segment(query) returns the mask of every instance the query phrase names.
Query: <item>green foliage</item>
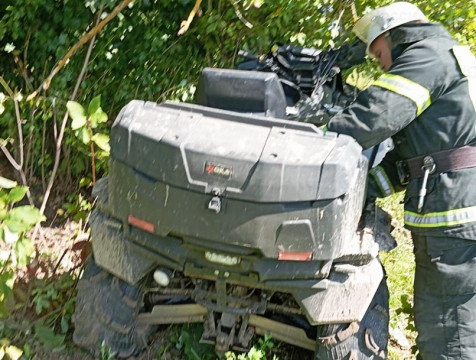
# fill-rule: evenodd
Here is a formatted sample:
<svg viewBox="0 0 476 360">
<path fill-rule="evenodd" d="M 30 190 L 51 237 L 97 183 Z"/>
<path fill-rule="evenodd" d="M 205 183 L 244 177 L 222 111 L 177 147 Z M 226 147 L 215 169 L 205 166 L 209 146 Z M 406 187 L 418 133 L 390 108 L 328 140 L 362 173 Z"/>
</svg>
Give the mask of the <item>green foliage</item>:
<svg viewBox="0 0 476 360">
<path fill-rule="evenodd" d="M 214 350 L 213 352 L 213 346 L 207 344 L 203 344 L 199 343 L 199 341 L 203 332 L 203 326 L 195 324 L 184 324 L 181 328 L 180 332 L 178 337 L 174 336 L 172 339 L 175 343 L 176 348 L 181 351 L 187 360 L 215 360 Z"/>
<path fill-rule="evenodd" d="M 55 333 L 53 328 L 39 324 L 34 325 L 34 332 L 36 337 L 41 343 L 46 350 L 50 351 L 61 348 L 64 344 L 65 339 L 65 335 L 60 335 Z"/>
<path fill-rule="evenodd" d="M 275 360 L 280 360 L 277 356 L 271 353 L 276 345 L 273 343 L 270 335 L 266 333 L 264 336 L 259 338 L 257 344 L 252 347 L 248 352 L 237 355 L 233 351 L 228 351 L 225 355 L 225 360 L 268 360 L 266 359 Z"/>
<path fill-rule="evenodd" d="M 35 251 L 32 241 L 26 235 L 27 231 L 31 229 L 36 223 L 46 219 L 40 214 L 39 210 L 29 205 L 18 206 L 14 207 L 14 205 L 22 200 L 26 193 L 27 188 L 22 186 L 17 186 L 16 182 L 0 177 L 0 240 L 1 244 L 0 261 L 0 317 L 8 314 L 10 310 L 5 307 L 7 299 L 12 295 L 13 286 L 15 281 L 15 273 L 16 269 L 25 267 L 29 262 Z"/>
<path fill-rule="evenodd" d="M 403 342 L 408 342 L 410 346 L 415 344 L 416 332 L 414 324 L 412 309 L 413 303 L 413 282 L 415 267 L 413 252 L 413 248 L 409 232 L 403 226 L 403 191 L 397 195 L 378 200 L 379 205 L 392 216 L 392 224 L 395 228 L 391 234 L 396 238 L 398 246 L 390 252 L 381 252 L 380 257 L 387 273 L 390 297 L 389 301 L 390 309 L 390 327 L 391 341 L 389 345 L 389 356 L 397 360 L 407 358 L 406 355 L 400 355 L 401 340 L 395 337 L 399 336 L 405 338 Z M 416 349 L 405 349 L 409 352 L 415 353 Z"/>
<path fill-rule="evenodd" d="M 92 203 L 81 193 L 74 193 L 67 196 L 66 202 L 63 203 L 62 209 L 58 209 L 57 213 L 65 218 L 70 218 L 76 222 L 82 220 L 86 220 L 90 213 L 92 209 Z"/>
<path fill-rule="evenodd" d="M 45 349 L 56 349 L 64 345 L 74 307 L 73 286 L 74 280 L 71 274 L 65 273 L 56 279 L 37 280 L 31 279 L 34 283 L 31 293 L 31 298 L 23 299 L 27 304 L 17 303 L 13 295 L 16 284 L 17 270 L 26 268 L 35 253 L 35 249 L 31 240 L 27 236 L 28 231 L 38 222 L 46 219 L 35 207 L 28 205 L 18 206 L 18 202 L 22 201 L 27 191 L 26 187 L 17 185 L 16 182 L 0 177 L 0 314 L 0 318 L 9 315 L 20 306 L 26 308 L 30 304 L 41 321 L 35 323 L 32 327 L 34 338 L 40 342 Z M 29 346 L 27 342 L 22 351 L 15 346 L 11 345 L 6 339 L 0 348 L 0 359 L 14 359 L 15 353 L 20 356 L 29 353 Z M 20 327 L 26 334 L 30 332 L 30 324 Z M 2 327 L 0 333 L 4 333 Z M 18 339 L 18 333 L 14 336 Z"/>
<path fill-rule="evenodd" d="M 112 360 L 116 359 L 116 354 L 103 342 L 101 345 L 100 354 L 99 358 L 96 358 L 96 360 Z"/>
<path fill-rule="evenodd" d="M 0 340 L 0 360 L 16 360 L 20 359 L 23 354 L 23 351 L 17 347 L 11 344 L 9 340 L 4 338 Z"/>
<path fill-rule="evenodd" d="M 214 350 L 214 346 L 207 344 L 200 344 L 199 341 L 203 332 L 203 324 L 185 324 L 176 328 L 170 337 L 171 341 L 166 343 L 159 350 L 157 354 L 156 359 L 164 360 L 169 359 L 199 360 L 216 359 L 216 355 Z M 273 354 L 277 349 L 277 347 L 269 334 L 265 334 L 264 337 L 257 337 L 256 342 L 248 352 L 239 354 L 232 351 L 226 352 L 223 358 L 225 360 L 279 360 L 279 357 Z M 179 351 L 179 354 L 173 354 L 174 349 L 171 349 L 171 345 L 174 345 L 175 349 Z"/>
<path fill-rule="evenodd" d="M 31 359 L 32 349 L 41 349 L 49 353 L 66 350 L 69 343 L 71 318 L 74 308 L 74 280 L 72 274 L 65 273 L 60 276 L 43 279 L 31 279 L 31 296 L 24 299 L 14 298 L 20 306 L 14 310 L 24 309 L 21 321 L 13 321 L 14 314 L 4 322 L 0 322 L 0 336 L 8 345 L 17 349 L 22 349 L 23 359 Z M 16 282 L 13 292 L 17 295 L 22 291 Z M 25 313 L 26 309 L 32 310 Z M 4 360 L 1 355 L 0 360 Z"/>
<path fill-rule="evenodd" d="M 98 126 L 107 122 L 108 118 L 106 113 L 100 107 L 101 96 L 99 95 L 91 100 L 88 107 L 88 111 L 85 110 L 82 105 L 74 101 L 68 101 L 66 106 L 72 119 L 71 128 L 76 136 L 83 144 L 88 145 L 93 141 L 100 149 L 104 151 L 104 155 L 108 155 L 110 151 L 109 142 L 109 138 L 107 135 L 100 133 L 94 133 Z"/>
<path fill-rule="evenodd" d="M 37 281 L 32 291 L 32 298 L 31 302 L 36 314 L 43 317 L 43 323 L 51 326 L 57 328 L 59 332 L 65 334 L 69 329 L 69 324 L 74 308 L 74 302 L 73 289 L 74 279 L 72 275 L 68 273 L 63 273 L 53 281 Z M 60 315 L 57 315 L 56 311 L 60 311 Z"/>
<path fill-rule="evenodd" d="M 87 171 L 85 176 L 80 182 L 79 186 L 82 187 L 85 185 L 90 186 L 96 178 L 96 172 L 106 173 L 108 168 L 108 163 L 110 150 L 108 130 L 106 124 L 108 117 L 101 107 L 101 94 L 93 98 L 89 103 L 87 110 L 79 103 L 74 101 L 68 101 L 66 105 L 69 114 L 72 120 L 71 125 L 71 130 L 75 136 L 69 139 L 67 143 L 85 154 L 89 152 L 92 168 L 90 177 Z M 79 209 L 84 207 L 81 202 L 77 202 L 68 206 L 69 207 L 73 206 Z M 83 171 L 86 171 L 86 166 L 79 168 Z M 79 164 L 83 165 L 84 161 Z M 77 200 L 81 201 L 81 197 Z"/>
</svg>

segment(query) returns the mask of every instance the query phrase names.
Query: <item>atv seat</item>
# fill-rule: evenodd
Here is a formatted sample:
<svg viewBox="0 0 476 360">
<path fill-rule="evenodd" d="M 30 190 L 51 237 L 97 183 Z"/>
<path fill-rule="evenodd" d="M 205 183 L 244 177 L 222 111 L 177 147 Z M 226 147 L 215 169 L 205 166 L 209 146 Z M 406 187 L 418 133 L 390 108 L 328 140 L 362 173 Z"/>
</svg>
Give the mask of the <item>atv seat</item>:
<svg viewBox="0 0 476 360">
<path fill-rule="evenodd" d="M 204 68 L 198 84 L 195 97 L 195 103 L 206 106 L 220 109 L 267 116 L 267 117 L 286 118 L 286 98 L 281 84 L 278 77 L 275 73 L 240 70 L 209 68 Z"/>
</svg>

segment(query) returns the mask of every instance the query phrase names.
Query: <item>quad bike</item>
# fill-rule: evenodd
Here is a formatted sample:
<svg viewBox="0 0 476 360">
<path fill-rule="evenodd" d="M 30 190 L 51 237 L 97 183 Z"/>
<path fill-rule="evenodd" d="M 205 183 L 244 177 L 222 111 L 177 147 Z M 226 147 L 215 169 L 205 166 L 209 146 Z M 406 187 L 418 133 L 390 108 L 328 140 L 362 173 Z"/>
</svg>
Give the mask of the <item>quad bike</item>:
<svg viewBox="0 0 476 360">
<path fill-rule="evenodd" d="M 274 338 L 308 350 L 312 359 L 385 359 L 388 331 L 388 296 L 383 269 L 378 259 L 377 235 L 389 229 L 387 218 L 378 211 L 373 232 L 365 231 L 359 226 L 365 195 L 369 160 L 352 137 L 322 131 L 318 126 L 353 99 L 339 78 L 343 50 L 320 50 L 283 45 L 274 47 L 267 56 L 246 58 L 236 69 L 205 69 L 197 87 L 196 104 L 169 102 L 158 104 L 134 100 L 121 110 L 111 130 L 111 161 L 109 177 L 99 180 L 92 192 L 99 198 L 90 220 L 93 254 L 79 283 L 74 316 L 74 342 L 96 354 L 103 343 L 124 359 L 147 347 L 148 337 L 158 324 L 201 322 L 205 325 L 201 342 L 215 344 L 216 355 L 221 356 L 229 349 L 245 352 L 251 345 L 253 336 L 268 333 Z"/>
</svg>

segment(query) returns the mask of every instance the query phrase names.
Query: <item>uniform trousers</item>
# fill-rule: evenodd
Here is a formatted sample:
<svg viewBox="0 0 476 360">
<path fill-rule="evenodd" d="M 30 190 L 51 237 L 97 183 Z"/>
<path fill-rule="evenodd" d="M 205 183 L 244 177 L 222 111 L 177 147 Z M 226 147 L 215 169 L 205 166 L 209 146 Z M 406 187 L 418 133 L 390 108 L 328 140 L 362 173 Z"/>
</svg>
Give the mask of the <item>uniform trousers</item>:
<svg viewBox="0 0 476 360">
<path fill-rule="evenodd" d="M 416 265 L 414 289 L 414 314 L 415 324 L 418 332 L 417 343 L 421 358 L 425 360 L 476 360 L 476 241 L 447 237 L 424 236 L 412 233 Z"/>
</svg>

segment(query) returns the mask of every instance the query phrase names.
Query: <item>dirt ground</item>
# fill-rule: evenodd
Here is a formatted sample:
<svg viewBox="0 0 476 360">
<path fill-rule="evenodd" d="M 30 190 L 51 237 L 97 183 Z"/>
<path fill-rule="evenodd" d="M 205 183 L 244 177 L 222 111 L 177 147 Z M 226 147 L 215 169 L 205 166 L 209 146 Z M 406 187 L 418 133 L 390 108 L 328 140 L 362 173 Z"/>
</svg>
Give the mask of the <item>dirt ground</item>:
<svg viewBox="0 0 476 360">
<path fill-rule="evenodd" d="M 89 251 L 88 233 L 84 230 L 88 228 L 81 222 L 78 223 L 70 221 L 61 223 L 54 221 L 46 222 L 41 228 L 35 240 L 35 244 L 39 255 L 36 260 L 39 264 L 38 269 L 36 274 L 37 278 L 44 278 L 58 275 L 65 272 L 73 272 L 78 275 L 81 270 L 81 267 Z M 95 360 L 97 359 L 74 345 L 71 339 L 71 335 L 68 335 L 63 346 L 58 349 L 52 350 L 47 350 L 35 341 L 30 344 L 32 357 L 31 360 Z M 151 343 L 149 348 L 136 357 L 131 357 L 130 360 L 148 360 L 159 359 L 157 356 L 160 348 L 165 344 L 170 341 L 170 328 L 163 328 L 153 335 L 151 339 Z M 170 359 L 178 359 L 170 353 L 168 355 L 164 355 L 163 360 Z M 14 321 L 22 320 L 17 313 Z M 28 273 L 18 274 L 23 277 L 27 277 Z M 8 322 L 14 319 L 7 319 Z"/>
</svg>

